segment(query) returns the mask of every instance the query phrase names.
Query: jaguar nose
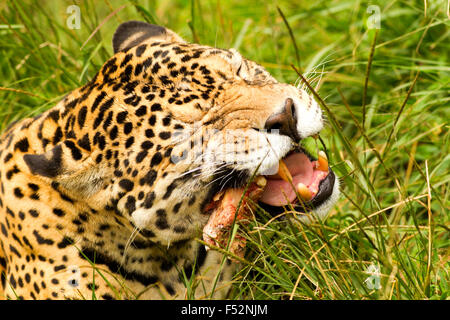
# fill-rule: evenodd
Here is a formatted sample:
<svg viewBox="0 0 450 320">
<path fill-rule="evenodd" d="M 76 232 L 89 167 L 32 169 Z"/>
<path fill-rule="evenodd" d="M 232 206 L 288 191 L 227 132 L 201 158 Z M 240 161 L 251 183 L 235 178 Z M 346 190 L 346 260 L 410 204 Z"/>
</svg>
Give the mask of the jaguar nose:
<svg viewBox="0 0 450 320">
<path fill-rule="evenodd" d="M 265 130 L 271 131 L 278 130 L 279 134 L 285 135 L 290 137 L 295 141 L 300 141 L 300 136 L 297 130 L 297 117 L 294 104 L 292 98 L 287 98 L 285 102 L 285 106 L 281 112 L 272 115 L 266 120 L 265 125 Z"/>
</svg>

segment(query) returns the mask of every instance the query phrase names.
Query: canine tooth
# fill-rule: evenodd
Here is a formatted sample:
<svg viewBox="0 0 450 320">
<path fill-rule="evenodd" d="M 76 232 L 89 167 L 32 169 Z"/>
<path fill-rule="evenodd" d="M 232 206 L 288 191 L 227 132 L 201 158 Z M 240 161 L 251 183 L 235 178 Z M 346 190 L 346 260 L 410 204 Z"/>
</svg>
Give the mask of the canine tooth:
<svg viewBox="0 0 450 320">
<path fill-rule="evenodd" d="M 317 168 L 318 170 L 328 172 L 328 160 L 326 155 L 324 151 L 319 151 L 318 156 L 318 163 Z"/>
<path fill-rule="evenodd" d="M 289 171 L 286 165 L 283 161 L 284 160 L 280 160 L 279 162 L 278 175 L 285 181 L 290 183 L 292 180 L 292 176 Z"/>
<path fill-rule="evenodd" d="M 264 188 L 266 186 L 267 182 L 266 178 L 265 178 L 262 176 L 258 176 L 255 180 L 256 185 L 261 188 Z"/>
<path fill-rule="evenodd" d="M 318 152 L 318 154 L 319 156 L 327 160 L 327 156 L 325 152 L 321 150 Z"/>
<path fill-rule="evenodd" d="M 309 190 L 307 186 L 302 183 L 299 183 L 297 186 L 297 191 L 299 195 L 304 201 L 308 201 L 312 199 L 312 194 L 310 190 Z"/>
<path fill-rule="evenodd" d="M 225 192 L 226 191 L 222 191 L 218 193 L 213 197 L 213 201 L 219 201 L 222 197 Z"/>
</svg>

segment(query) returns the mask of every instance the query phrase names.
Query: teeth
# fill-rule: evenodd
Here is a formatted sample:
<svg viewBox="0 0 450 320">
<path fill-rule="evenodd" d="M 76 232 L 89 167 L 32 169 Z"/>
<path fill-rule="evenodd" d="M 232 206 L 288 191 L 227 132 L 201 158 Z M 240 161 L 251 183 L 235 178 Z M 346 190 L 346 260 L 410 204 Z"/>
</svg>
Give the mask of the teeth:
<svg viewBox="0 0 450 320">
<path fill-rule="evenodd" d="M 266 186 L 267 182 L 267 180 L 262 176 L 258 176 L 255 181 L 256 185 L 261 188 L 264 188 Z"/>
<path fill-rule="evenodd" d="M 308 201 L 312 199 L 312 194 L 310 190 L 309 190 L 307 186 L 302 183 L 299 183 L 297 186 L 297 191 L 299 195 L 303 201 Z"/>
<path fill-rule="evenodd" d="M 326 155 L 324 151 L 319 151 L 318 156 L 318 163 L 317 168 L 318 170 L 328 172 L 328 160 Z"/>
<path fill-rule="evenodd" d="M 213 201 L 219 201 L 222 197 L 224 195 L 225 191 L 222 191 L 218 193 L 213 197 Z"/>
<path fill-rule="evenodd" d="M 279 162 L 278 175 L 285 181 L 291 183 L 292 181 L 292 176 L 289 171 L 287 167 L 283 161 L 281 159 Z"/>
</svg>

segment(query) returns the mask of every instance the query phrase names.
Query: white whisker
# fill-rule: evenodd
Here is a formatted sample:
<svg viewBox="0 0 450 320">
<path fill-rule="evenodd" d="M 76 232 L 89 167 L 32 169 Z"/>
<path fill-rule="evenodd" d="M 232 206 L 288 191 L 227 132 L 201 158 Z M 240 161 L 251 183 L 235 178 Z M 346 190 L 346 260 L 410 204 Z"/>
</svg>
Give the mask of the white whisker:
<svg viewBox="0 0 450 320">
<path fill-rule="evenodd" d="M 126 259 L 126 255 L 129 248 L 132 242 L 133 242 L 137 235 L 139 231 L 137 227 L 134 227 L 134 228 L 125 246 L 123 255 L 122 259 L 121 264 L 122 267 L 124 264 Z"/>
</svg>

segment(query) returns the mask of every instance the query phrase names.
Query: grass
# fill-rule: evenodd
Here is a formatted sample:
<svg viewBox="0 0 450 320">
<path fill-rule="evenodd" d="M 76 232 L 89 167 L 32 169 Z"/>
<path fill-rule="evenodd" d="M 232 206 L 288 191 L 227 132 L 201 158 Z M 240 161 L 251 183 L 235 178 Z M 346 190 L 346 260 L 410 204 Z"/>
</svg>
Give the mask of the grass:
<svg viewBox="0 0 450 320">
<path fill-rule="evenodd" d="M 443 1 L 377 1 L 381 19 L 380 29 L 366 28 L 374 14 L 367 1 L 294 1 L 260 2 L 236 0 L 192 1 L 76 1 L 81 10 L 81 29 L 70 30 L 66 25 L 68 1 L 20 1 L 4 1 L 0 7 L 0 129 L 12 121 L 38 114 L 51 107 L 67 93 L 87 82 L 112 53 L 111 36 L 118 24 L 131 19 L 163 24 L 174 30 L 187 40 L 224 48 L 235 47 L 246 57 L 264 65 L 279 81 L 293 84 L 301 81 L 295 69 L 305 76 L 322 100 L 328 127 L 320 134 L 328 151 L 333 169 L 341 179 L 342 197 L 325 222 L 304 227 L 293 220 L 274 220 L 260 209 L 257 218 L 245 232 L 249 244 L 242 270 L 237 274 L 229 298 L 234 299 L 449 299 L 449 166 L 450 72 L 449 9 Z M 380 288 L 374 288 L 366 278 L 375 279 L 368 271 L 371 264 L 380 270 Z M 189 289 L 196 286 L 190 274 L 185 276 Z M 302 143 L 314 150 L 314 143 L 307 140 Z"/>
</svg>

